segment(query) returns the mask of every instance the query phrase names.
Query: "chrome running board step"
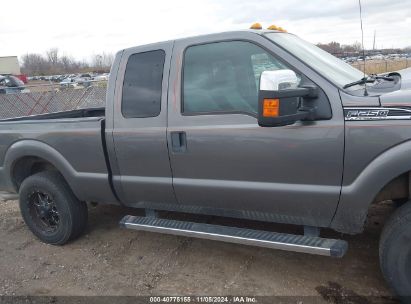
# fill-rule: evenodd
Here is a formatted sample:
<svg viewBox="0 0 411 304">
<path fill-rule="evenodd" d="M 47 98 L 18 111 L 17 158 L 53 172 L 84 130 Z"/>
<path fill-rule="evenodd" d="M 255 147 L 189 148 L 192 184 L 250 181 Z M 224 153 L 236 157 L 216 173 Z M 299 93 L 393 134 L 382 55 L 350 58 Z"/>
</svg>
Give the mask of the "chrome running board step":
<svg viewBox="0 0 411 304">
<path fill-rule="evenodd" d="M 190 222 L 180 221 L 150 217 L 144 217 L 127 215 L 120 221 L 120 225 L 125 228 L 130 229 L 145 231 L 200 238 L 261 247 L 313 254 L 336 257 L 341 257 L 346 253 L 348 246 L 347 242 L 343 240 L 329 239 L 317 237 L 272 232 L 232 227 Z"/>
</svg>

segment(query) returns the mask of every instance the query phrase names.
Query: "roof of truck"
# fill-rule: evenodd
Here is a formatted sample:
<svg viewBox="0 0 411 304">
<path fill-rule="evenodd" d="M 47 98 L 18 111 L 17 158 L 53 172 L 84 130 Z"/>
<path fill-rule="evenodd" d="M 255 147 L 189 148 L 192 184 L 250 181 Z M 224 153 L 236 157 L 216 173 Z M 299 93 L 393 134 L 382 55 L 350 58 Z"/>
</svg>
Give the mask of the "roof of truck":
<svg viewBox="0 0 411 304">
<path fill-rule="evenodd" d="M 247 34 L 252 33 L 256 34 L 261 35 L 268 33 L 287 33 L 287 32 L 276 30 L 260 29 L 262 30 L 250 29 L 245 29 L 243 30 L 229 31 L 221 32 L 191 36 L 180 38 L 169 40 L 164 41 L 160 41 L 152 43 L 144 44 L 131 47 L 120 50 L 120 52 L 125 50 L 132 49 L 136 47 L 151 46 L 153 46 L 157 44 L 178 41 L 187 40 L 185 39 L 199 38 L 199 39 L 208 37 L 213 36 L 221 36 L 222 38 L 226 35 L 235 34 L 240 34 L 242 33 Z"/>
<path fill-rule="evenodd" d="M 198 35 L 194 36 L 190 36 L 176 39 L 170 41 L 186 40 L 184 39 L 198 38 L 212 36 L 216 35 L 216 36 L 228 34 L 250 33 L 254 33 L 260 35 L 262 35 L 268 33 L 285 33 L 280 31 L 274 30 L 267 30 L 263 29 L 259 30 L 251 29 L 244 29 L 246 30 L 242 30 L 228 31 L 220 32 L 205 34 Z"/>
</svg>

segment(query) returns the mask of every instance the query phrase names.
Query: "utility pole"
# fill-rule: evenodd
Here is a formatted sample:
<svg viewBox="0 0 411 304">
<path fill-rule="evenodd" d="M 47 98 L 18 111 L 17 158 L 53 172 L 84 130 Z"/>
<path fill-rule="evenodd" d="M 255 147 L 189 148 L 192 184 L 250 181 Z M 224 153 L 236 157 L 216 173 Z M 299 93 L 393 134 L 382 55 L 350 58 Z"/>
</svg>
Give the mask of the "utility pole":
<svg viewBox="0 0 411 304">
<path fill-rule="evenodd" d="M 373 51 L 375 51 L 376 36 L 376 30 L 374 30 L 374 34 L 373 45 Z"/>
</svg>

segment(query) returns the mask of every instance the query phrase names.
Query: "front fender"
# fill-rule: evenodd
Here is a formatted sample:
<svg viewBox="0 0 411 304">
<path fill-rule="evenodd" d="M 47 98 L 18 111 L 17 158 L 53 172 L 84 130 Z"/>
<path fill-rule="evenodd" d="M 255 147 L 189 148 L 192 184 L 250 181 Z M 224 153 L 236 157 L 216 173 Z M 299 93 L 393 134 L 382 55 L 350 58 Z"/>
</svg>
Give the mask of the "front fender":
<svg viewBox="0 0 411 304">
<path fill-rule="evenodd" d="M 387 150 L 375 158 L 367 166 L 351 184 L 342 186 L 340 201 L 335 215 L 331 223 L 331 228 L 346 233 L 359 233 L 363 231 L 364 225 L 368 212 L 369 207 L 381 189 L 392 180 L 402 174 L 411 170 L 411 141 L 406 141 Z"/>
</svg>

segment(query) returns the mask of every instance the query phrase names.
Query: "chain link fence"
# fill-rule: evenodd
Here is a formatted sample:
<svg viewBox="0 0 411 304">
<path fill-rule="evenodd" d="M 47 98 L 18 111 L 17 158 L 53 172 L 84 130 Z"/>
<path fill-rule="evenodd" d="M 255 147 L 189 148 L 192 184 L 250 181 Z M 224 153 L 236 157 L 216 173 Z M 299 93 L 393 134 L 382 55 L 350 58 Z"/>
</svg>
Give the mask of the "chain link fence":
<svg viewBox="0 0 411 304">
<path fill-rule="evenodd" d="M 21 92 L 16 91 L 10 94 L 0 94 L 0 119 L 12 118 L 40 114 L 58 112 L 84 108 L 97 107 L 105 107 L 105 102 L 107 85 L 107 81 L 87 81 L 80 83 L 71 83 L 63 85 L 46 83 L 44 82 L 32 84 L 28 84 Z"/>
<path fill-rule="evenodd" d="M 393 60 L 366 60 L 365 65 L 365 72 L 368 74 L 376 74 L 390 72 L 399 70 L 411 67 L 411 59 L 407 59 Z M 352 66 L 364 72 L 364 60 L 351 63 Z"/>
</svg>

